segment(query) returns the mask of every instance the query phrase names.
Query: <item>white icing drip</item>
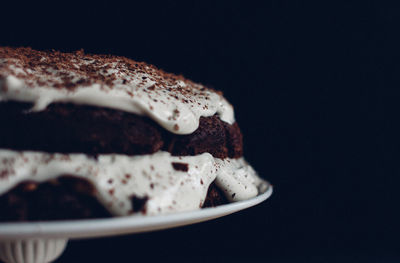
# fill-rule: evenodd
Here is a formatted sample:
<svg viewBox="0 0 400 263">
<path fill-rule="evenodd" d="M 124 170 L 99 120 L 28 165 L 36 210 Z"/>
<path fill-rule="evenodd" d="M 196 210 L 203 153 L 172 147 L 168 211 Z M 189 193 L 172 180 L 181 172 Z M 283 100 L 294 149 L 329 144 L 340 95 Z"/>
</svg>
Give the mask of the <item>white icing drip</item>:
<svg viewBox="0 0 400 263">
<path fill-rule="evenodd" d="M 226 194 L 230 200 L 235 201 L 251 198 L 258 194 L 257 187 L 260 181 L 254 170 L 247 164 L 243 158 L 237 159 L 223 159 L 213 158 L 211 154 L 205 153 L 195 156 L 184 156 L 180 157 L 172 156 L 167 152 L 158 152 L 150 155 L 130 156 L 115 154 L 108 154 L 100 155 L 95 159 L 84 154 L 51 154 L 42 152 L 22 151 L 15 151 L 0 149 L 0 196 L 19 183 L 27 180 L 41 182 L 64 175 L 71 175 L 86 179 L 96 188 L 96 197 L 113 215 L 128 215 L 132 209 L 131 200 L 132 195 L 139 197 L 147 197 L 146 210 L 149 215 L 199 209 L 205 199 L 209 185 L 216 179 L 216 183 Z M 173 162 L 188 164 L 188 171 L 175 170 L 172 165 Z"/>
<path fill-rule="evenodd" d="M 15 64 L 7 65 L 7 69 L 2 69 L 4 77 L 0 81 L 0 102 L 9 100 L 33 103 L 32 111 L 42 111 L 50 104 L 60 102 L 111 108 L 149 117 L 170 132 L 178 134 L 190 134 L 198 128 L 200 116 L 208 117 L 216 114 L 224 121 L 230 124 L 235 122 L 233 108 L 223 96 L 201 85 L 189 81 L 165 79 L 155 70 L 147 69 L 152 73 L 140 72 L 132 72 L 124 67 L 122 63 L 115 63 L 104 64 L 112 67 L 101 73 L 104 77 L 114 73 L 117 78 L 113 80 L 111 86 L 102 82 L 88 85 L 77 85 L 75 89 L 57 88 L 52 87 L 54 83 L 64 85 L 63 80 L 56 74 L 61 72 L 66 75 L 76 84 L 81 79 L 88 78 L 80 72 L 67 71 L 49 67 L 45 69 L 35 70 L 19 67 L 18 60 L 8 59 Z M 78 60 L 76 65 L 88 65 L 97 61 Z M 34 81 L 28 79 L 29 74 L 34 74 L 36 78 Z M 7 63 L 7 59 L 2 59 L 0 63 Z"/>
<path fill-rule="evenodd" d="M 258 176 L 254 176 L 256 173 L 250 165 L 243 158 L 237 159 L 217 159 L 216 157 L 215 161 L 218 175 L 215 181 L 216 185 L 224 192 L 226 197 L 231 201 L 239 201 L 248 199 L 253 197 L 258 194 L 258 186 L 260 186 L 261 182 L 260 178 Z M 230 167 L 230 169 L 223 169 L 226 167 Z"/>
</svg>

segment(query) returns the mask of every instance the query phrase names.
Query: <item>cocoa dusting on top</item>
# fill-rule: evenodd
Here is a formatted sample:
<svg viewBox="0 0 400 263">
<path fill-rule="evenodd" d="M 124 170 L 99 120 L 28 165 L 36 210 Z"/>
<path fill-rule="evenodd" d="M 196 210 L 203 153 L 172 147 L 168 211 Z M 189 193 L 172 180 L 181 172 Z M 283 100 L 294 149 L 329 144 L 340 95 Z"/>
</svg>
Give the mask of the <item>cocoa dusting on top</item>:
<svg viewBox="0 0 400 263">
<path fill-rule="evenodd" d="M 55 50 L 47 51 L 39 51 L 28 48 L 22 48 L 0 47 L 0 80 L 11 75 L 23 80 L 29 88 L 33 88 L 37 86 L 48 88 L 61 89 L 65 89 L 71 92 L 75 91 L 78 87 L 83 88 L 88 87 L 94 84 L 99 84 L 105 91 L 114 89 L 119 85 L 128 85 L 134 82 L 139 88 L 150 82 L 155 83 L 145 89 L 149 96 L 161 93 L 166 93 L 171 99 L 182 100 L 186 103 L 194 97 L 203 98 L 208 99 L 205 90 L 216 92 L 216 91 L 195 83 L 183 77 L 172 74 L 159 69 L 152 65 L 143 62 L 139 62 L 120 56 L 87 54 L 82 50 L 71 53 L 63 53 Z M 132 97 L 136 95 L 132 91 L 125 89 L 128 96 Z M 4 85 L 3 89 L 7 89 Z"/>
</svg>

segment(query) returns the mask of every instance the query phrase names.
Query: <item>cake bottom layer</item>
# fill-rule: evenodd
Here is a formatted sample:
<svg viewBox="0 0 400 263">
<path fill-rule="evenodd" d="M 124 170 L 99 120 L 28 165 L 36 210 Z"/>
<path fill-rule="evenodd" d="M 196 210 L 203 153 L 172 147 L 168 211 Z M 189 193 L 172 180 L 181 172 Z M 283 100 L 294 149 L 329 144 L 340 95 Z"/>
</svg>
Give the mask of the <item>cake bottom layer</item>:
<svg viewBox="0 0 400 263">
<path fill-rule="evenodd" d="M 112 214 L 104 208 L 94 196 L 95 189 L 88 181 L 71 176 L 62 176 L 55 179 L 40 183 L 36 182 L 22 182 L 5 194 L 0 197 L 0 222 L 33 221 L 60 220 L 80 219 L 103 218 L 107 218 L 112 217 Z M 228 203 L 228 201 L 221 191 L 212 183 L 209 188 L 203 207 L 212 207 Z M 134 212 L 143 212 L 144 206 L 146 199 L 132 196 L 131 201 L 133 203 Z"/>
<path fill-rule="evenodd" d="M 0 197 L 3 201 L 0 210 L 0 214 L 8 214 L 8 208 L 11 204 L 15 207 L 23 207 L 13 213 L 25 214 L 17 211 L 25 211 L 47 209 L 48 219 L 56 219 L 51 207 L 58 206 L 66 211 L 76 214 L 76 218 L 104 217 L 108 215 L 123 216 L 139 212 L 146 215 L 152 215 L 194 210 L 206 206 L 218 205 L 227 201 L 238 201 L 248 199 L 257 195 L 260 180 L 253 169 L 246 162 L 243 158 L 235 159 L 224 159 L 214 158 L 209 152 L 194 156 L 173 156 L 168 152 L 157 152 L 149 155 L 131 156 L 115 154 L 105 154 L 94 157 L 86 154 L 66 154 L 24 151 L 16 151 L 0 149 Z M 28 215 L 21 218 L 32 218 Z M 84 207 L 94 207 L 89 210 Z"/>
</svg>

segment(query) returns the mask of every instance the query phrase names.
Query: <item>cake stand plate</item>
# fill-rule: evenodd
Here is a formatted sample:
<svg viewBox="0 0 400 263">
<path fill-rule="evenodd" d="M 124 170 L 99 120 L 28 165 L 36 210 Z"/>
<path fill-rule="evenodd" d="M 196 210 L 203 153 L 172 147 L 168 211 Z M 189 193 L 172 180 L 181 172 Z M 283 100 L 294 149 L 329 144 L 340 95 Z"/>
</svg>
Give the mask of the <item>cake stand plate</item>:
<svg viewBox="0 0 400 263">
<path fill-rule="evenodd" d="M 43 263 L 50 262 L 58 258 L 65 249 L 68 239 L 75 239 L 101 237 L 135 233 L 165 229 L 197 223 L 228 215 L 256 205 L 266 200 L 272 193 L 272 187 L 268 182 L 263 182 L 261 194 L 251 199 L 228 204 L 215 207 L 186 212 L 181 212 L 167 215 L 147 216 L 137 215 L 103 219 L 74 220 L 62 221 L 36 222 L 12 223 L 0 223 L 0 259 L 7 263 Z"/>
</svg>

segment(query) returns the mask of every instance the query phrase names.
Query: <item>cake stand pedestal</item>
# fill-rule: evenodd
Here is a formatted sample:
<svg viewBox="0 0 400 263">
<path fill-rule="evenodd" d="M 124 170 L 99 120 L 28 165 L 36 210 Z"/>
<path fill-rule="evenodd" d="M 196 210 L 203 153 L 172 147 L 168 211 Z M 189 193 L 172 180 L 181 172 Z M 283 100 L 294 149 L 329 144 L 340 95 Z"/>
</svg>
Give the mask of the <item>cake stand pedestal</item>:
<svg viewBox="0 0 400 263">
<path fill-rule="evenodd" d="M 67 239 L 61 238 L 55 239 L 34 239 L 12 240 L 0 241 L 0 260 L 1 260 L 7 263 L 41 263 L 54 261 L 56 259 L 61 255 L 65 248 L 67 243 Z"/>
<path fill-rule="evenodd" d="M 247 200 L 228 204 L 212 208 L 206 208 L 194 211 L 176 213 L 167 215 L 149 216 L 145 216 L 137 215 L 104 219 L 76 220 L 41 222 L 7 223 L 0 223 L 0 259 L 6 263 L 47 263 L 53 261 L 59 257 L 64 250 L 69 239 L 76 239 L 100 237 L 128 234 L 150 231 L 165 229 L 197 223 L 228 215 L 256 205 L 266 200 L 272 193 L 272 186 L 266 181 L 261 184 L 260 190 L 261 194 L 254 198 Z"/>
</svg>

